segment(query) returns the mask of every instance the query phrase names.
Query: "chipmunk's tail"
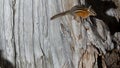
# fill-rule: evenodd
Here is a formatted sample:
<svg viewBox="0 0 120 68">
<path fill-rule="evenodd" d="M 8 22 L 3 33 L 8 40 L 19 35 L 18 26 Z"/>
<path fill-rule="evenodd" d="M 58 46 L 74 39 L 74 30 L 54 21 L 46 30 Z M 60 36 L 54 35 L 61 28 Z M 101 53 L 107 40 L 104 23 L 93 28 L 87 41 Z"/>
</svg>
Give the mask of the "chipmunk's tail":
<svg viewBox="0 0 120 68">
<path fill-rule="evenodd" d="M 59 17 L 66 15 L 70 13 L 70 10 L 67 11 L 63 12 L 62 12 L 51 17 L 51 21 L 52 20 Z"/>
</svg>

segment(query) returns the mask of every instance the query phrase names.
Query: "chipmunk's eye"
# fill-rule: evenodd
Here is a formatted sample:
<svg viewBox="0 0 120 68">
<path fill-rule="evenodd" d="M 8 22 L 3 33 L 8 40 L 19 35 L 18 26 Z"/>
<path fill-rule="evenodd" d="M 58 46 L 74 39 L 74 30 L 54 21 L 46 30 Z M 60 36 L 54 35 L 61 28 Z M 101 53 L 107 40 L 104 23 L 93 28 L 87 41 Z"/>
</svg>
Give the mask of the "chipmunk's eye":
<svg viewBox="0 0 120 68">
<path fill-rule="evenodd" d="M 95 11 L 92 9 L 91 8 L 90 13 L 91 15 L 96 16 L 97 15 Z"/>
</svg>

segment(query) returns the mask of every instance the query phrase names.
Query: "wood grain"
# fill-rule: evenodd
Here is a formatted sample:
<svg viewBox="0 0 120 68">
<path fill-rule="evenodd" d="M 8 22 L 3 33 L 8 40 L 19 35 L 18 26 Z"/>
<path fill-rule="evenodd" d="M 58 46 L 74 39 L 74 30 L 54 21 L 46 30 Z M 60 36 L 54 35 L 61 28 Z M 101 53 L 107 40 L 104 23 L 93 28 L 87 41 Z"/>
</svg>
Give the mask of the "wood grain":
<svg viewBox="0 0 120 68">
<path fill-rule="evenodd" d="M 50 20 L 50 17 L 54 15 L 63 11 L 69 10 L 73 6 L 78 4 L 78 0 L 0 0 L 0 51 L 0 62 L 0 67 L 3 68 L 10 66 L 12 67 L 10 68 L 99 68 L 98 65 L 98 57 L 104 56 L 107 52 L 106 50 L 112 50 L 114 47 L 114 43 L 112 42 L 112 38 L 109 30 L 106 24 L 104 23 L 105 21 L 96 17 L 90 17 L 86 20 L 78 22 L 74 20 L 72 16 L 68 15 L 54 20 Z M 106 68 L 106 65 L 104 59 L 102 59 L 103 67 L 104 68 Z M 80 4 L 85 4 L 85 0 L 80 0 Z"/>
</svg>

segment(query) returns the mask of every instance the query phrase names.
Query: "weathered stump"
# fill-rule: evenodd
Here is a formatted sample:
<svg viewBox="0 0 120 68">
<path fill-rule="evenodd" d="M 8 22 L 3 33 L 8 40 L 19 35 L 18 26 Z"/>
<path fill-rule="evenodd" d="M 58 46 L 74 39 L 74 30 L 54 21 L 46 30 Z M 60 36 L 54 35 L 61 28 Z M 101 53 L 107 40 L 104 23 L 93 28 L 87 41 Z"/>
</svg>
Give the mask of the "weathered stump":
<svg viewBox="0 0 120 68">
<path fill-rule="evenodd" d="M 120 22 L 118 21 L 120 17 L 120 1 L 118 0 L 66 0 L 0 0 L 0 53 L 0 67 L 3 68 L 111 68 L 120 68 L 120 51 L 119 53 L 120 47 Z M 68 10 L 72 7 L 77 4 L 82 5 L 80 4 L 85 5 L 89 8 L 90 4 L 97 14 L 97 16 L 95 17 L 89 17 L 85 20 L 82 22 L 76 22 L 71 15 L 67 15 L 56 19 L 54 20 L 50 20 L 50 17 L 60 12 Z"/>
</svg>

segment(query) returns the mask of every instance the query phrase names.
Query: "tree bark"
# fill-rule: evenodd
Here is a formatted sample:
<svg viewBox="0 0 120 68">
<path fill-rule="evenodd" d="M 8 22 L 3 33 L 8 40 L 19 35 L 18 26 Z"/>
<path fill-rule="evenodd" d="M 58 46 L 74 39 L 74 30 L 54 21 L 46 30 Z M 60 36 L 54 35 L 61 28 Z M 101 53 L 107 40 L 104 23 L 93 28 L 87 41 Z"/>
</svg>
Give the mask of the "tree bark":
<svg viewBox="0 0 120 68">
<path fill-rule="evenodd" d="M 119 23 L 120 15 L 120 1 L 118 0 L 0 0 L 0 53 L 0 68 L 111 68 L 120 68 L 120 21 Z M 67 15 L 56 19 L 54 20 L 50 20 L 50 17 L 54 15 L 55 14 L 68 10 L 72 7 L 79 4 L 80 5 L 86 5 L 87 7 L 92 6 L 92 10 L 93 8 L 97 14 L 97 16 L 93 17 L 89 17 L 85 20 L 81 22 L 77 22 L 71 15 Z"/>
</svg>

